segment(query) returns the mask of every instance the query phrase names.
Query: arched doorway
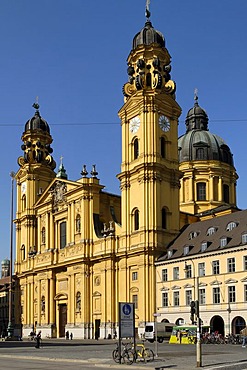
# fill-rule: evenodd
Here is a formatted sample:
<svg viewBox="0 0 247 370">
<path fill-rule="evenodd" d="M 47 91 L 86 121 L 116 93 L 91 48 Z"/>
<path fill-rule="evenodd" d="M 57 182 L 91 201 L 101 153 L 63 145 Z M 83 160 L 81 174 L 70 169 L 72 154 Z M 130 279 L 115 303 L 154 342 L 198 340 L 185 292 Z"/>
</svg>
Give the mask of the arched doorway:
<svg viewBox="0 0 247 370">
<path fill-rule="evenodd" d="M 212 332 L 218 331 L 218 332 L 224 336 L 225 334 L 224 325 L 224 321 L 222 317 L 218 315 L 214 316 L 213 316 L 210 321 L 210 327 Z"/>
<path fill-rule="evenodd" d="M 232 334 L 240 334 L 240 331 L 244 328 L 246 327 L 246 323 L 244 319 L 245 318 L 243 318 L 239 316 L 235 317 L 232 321 L 232 325 L 231 330 L 232 328 Z"/>
</svg>

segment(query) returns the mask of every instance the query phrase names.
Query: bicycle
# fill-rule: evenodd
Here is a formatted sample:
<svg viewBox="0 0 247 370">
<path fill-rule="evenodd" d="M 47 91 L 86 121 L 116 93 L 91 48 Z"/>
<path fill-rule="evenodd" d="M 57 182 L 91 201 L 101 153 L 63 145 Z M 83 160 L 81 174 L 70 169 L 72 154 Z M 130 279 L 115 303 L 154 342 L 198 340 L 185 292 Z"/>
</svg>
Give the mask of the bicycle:
<svg viewBox="0 0 247 370">
<path fill-rule="evenodd" d="M 117 363 L 121 363 L 122 359 L 124 363 L 130 365 L 135 361 L 135 354 L 133 350 L 132 349 L 131 343 L 123 343 L 122 341 L 122 345 L 121 356 L 119 353 L 119 346 L 117 342 L 117 348 L 113 350 L 112 355 L 113 360 Z"/>
<path fill-rule="evenodd" d="M 139 360 L 143 360 L 145 362 L 149 362 L 154 361 L 154 354 L 152 350 L 144 346 L 144 340 L 143 343 L 138 343 L 136 344 L 135 357 L 135 363 L 139 358 Z M 139 347 L 140 349 L 137 348 Z"/>
</svg>

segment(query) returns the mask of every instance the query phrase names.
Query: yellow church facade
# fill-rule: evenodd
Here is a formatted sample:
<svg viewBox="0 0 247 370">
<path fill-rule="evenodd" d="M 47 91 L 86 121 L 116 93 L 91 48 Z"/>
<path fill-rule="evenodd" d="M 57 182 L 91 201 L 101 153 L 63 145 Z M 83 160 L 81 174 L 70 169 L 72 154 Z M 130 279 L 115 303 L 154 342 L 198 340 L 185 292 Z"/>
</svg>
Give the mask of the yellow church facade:
<svg viewBox="0 0 247 370">
<path fill-rule="evenodd" d="M 64 337 L 68 331 L 75 338 L 108 338 L 118 334 L 118 302 L 131 302 L 135 303 L 135 327 L 140 336 L 144 331 L 145 323 L 154 319 L 153 315 L 161 305 L 161 296 L 155 263 L 177 236 L 185 224 L 212 217 L 212 210 L 228 213 L 236 209 L 236 184 L 237 176 L 229 149 L 224 142 L 218 141 L 218 153 L 214 152 L 207 126 L 206 112 L 200 108 L 196 99 L 195 105 L 188 114 L 186 123 L 187 131 L 184 137 L 178 138 L 178 121 L 181 111 L 175 96 L 176 84 L 170 79 L 171 59 L 162 34 L 153 28 L 148 11 L 146 22 L 142 30 L 135 35 L 127 63 L 128 82 L 123 87 L 124 103 L 119 112 L 122 130 L 122 155 L 121 172 L 117 175 L 120 184 L 121 196 L 107 193 L 100 182 L 95 164 L 90 169 L 83 165 L 80 180 L 69 180 L 62 162 L 55 173 L 56 164 L 52 156 L 52 138 L 48 123 L 41 117 L 38 104 L 34 104 L 35 115 L 26 122 L 22 138 L 22 155 L 18 158 L 19 169 L 16 175 L 17 192 L 15 273 L 18 283 L 15 288 L 16 306 L 16 324 L 20 326 L 24 338 L 33 330 L 42 330 L 42 335 L 50 337 Z M 187 154 L 188 142 L 193 143 L 191 150 Z"/>
<path fill-rule="evenodd" d="M 134 38 L 132 49 L 128 58 L 128 70 L 129 80 L 124 87 L 124 104 L 119 113 L 122 129 L 122 157 L 121 172 L 118 176 L 122 197 L 105 192 L 97 176 L 96 165 L 89 174 L 84 164 L 79 181 L 68 180 L 62 161 L 57 174 L 55 170 L 56 165 L 52 157 L 52 138 L 48 123 L 40 116 L 38 104 L 34 104 L 35 114 L 26 124 L 22 137 L 23 154 L 18 161 L 20 168 L 16 175 L 17 190 L 16 237 L 16 252 L 15 271 L 20 289 L 16 292 L 20 302 L 18 314 L 23 336 L 27 336 L 32 330 L 42 330 L 42 335 L 52 337 L 63 337 L 67 331 L 75 338 L 108 338 L 118 332 L 118 302 L 133 302 L 135 306 L 135 321 L 136 331 L 143 332 L 146 321 L 152 320 L 156 308 L 155 273 L 154 261 L 179 232 L 179 180 L 181 176 L 178 166 L 177 137 L 178 118 L 181 110 L 175 99 L 175 84 L 170 77 L 170 56 L 165 46 L 164 36 L 154 29 L 148 17 L 144 27 Z"/>
</svg>

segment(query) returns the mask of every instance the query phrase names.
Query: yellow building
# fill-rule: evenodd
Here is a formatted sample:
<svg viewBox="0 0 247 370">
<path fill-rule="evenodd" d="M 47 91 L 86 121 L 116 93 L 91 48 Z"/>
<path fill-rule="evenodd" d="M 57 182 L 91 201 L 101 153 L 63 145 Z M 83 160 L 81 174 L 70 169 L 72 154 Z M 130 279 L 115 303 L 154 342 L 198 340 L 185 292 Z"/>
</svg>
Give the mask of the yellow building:
<svg viewBox="0 0 247 370">
<path fill-rule="evenodd" d="M 51 145 L 52 139 L 48 123 L 40 116 L 39 106 L 35 103 L 36 113 L 26 124 L 22 137 L 23 154 L 19 159 L 20 168 L 16 175 L 17 189 L 16 240 L 16 253 L 15 272 L 19 280 L 20 318 L 23 335 L 27 336 L 33 329 L 42 330 L 43 336 L 63 337 L 68 330 L 76 338 L 110 337 L 118 328 L 118 302 L 135 302 L 136 328 L 142 333 L 146 321 L 152 320 L 156 302 L 154 261 L 177 234 L 179 230 L 179 177 L 177 143 L 178 138 L 177 127 L 181 110 L 175 99 L 175 84 L 170 78 L 170 58 L 163 35 L 153 28 L 148 16 L 144 28 L 133 38 L 133 46 L 128 58 L 128 70 L 129 80 L 124 87 L 124 104 L 119 112 L 122 128 L 122 159 L 121 172 L 118 176 L 120 181 L 121 197 L 105 192 L 98 178 L 95 165 L 89 175 L 84 165 L 79 181 L 68 180 L 62 161 L 56 175 Z"/>
<path fill-rule="evenodd" d="M 186 227 L 163 255 L 156 261 L 157 275 L 157 310 L 161 315 L 158 320 L 165 320 L 179 324 L 191 323 L 190 314 L 190 301 L 199 300 L 200 317 L 205 325 L 209 325 L 212 331 L 217 331 L 224 335 L 231 333 L 239 334 L 241 329 L 246 326 L 247 320 L 247 227 L 246 223 L 247 211 L 244 210 L 194 223 Z"/>
<path fill-rule="evenodd" d="M 134 37 L 131 51 L 127 59 L 129 80 L 124 86 L 124 104 L 119 112 L 122 130 L 122 156 L 121 173 L 117 175 L 120 182 L 121 196 L 107 193 L 99 180 L 95 164 L 89 174 L 84 164 L 79 181 L 68 180 L 62 161 L 56 174 L 51 145 L 53 141 L 48 123 L 40 116 L 38 104 L 34 104 L 35 114 L 25 125 L 22 137 L 23 154 L 18 161 L 20 167 L 16 175 L 17 191 L 16 236 L 16 252 L 15 271 L 18 281 L 16 296 L 19 300 L 17 316 L 24 337 L 34 330 L 42 330 L 42 336 L 63 337 L 67 331 L 75 338 L 108 338 L 118 331 L 118 302 L 134 302 L 136 326 L 139 334 L 143 333 L 146 321 L 153 321 L 153 315 L 161 304 L 160 284 L 156 293 L 156 279 L 155 262 L 178 234 L 181 226 L 212 216 L 211 212 L 228 212 L 236 209 L 235 185 L 237 178 L 229 149 L 222 140 L 217 158 L 210 145 L 217 138 L 208 132 L 206 112 L 199 107 L 197 100 L 187 117 L 187 133 L 178 140 L 178 121 L 181 111 L 175 97 L 175 83 L 170 79 L 171 60 L 163 35 L 152 27 L 147 10 L 147 18 L 144 28 Z M 191 157 L 186 154 L 188 140 L 196 151 Z"/>
</svg>

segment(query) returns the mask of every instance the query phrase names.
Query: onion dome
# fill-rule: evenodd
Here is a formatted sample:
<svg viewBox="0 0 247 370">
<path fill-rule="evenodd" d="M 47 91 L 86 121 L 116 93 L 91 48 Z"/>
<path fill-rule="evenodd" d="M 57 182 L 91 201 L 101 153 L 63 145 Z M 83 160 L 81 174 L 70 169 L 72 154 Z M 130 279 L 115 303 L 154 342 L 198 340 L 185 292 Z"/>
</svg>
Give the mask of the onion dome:
<svg viewBox="0 0 247 370">
<path fill-rule="evenodd" d="M 32 131 L 36 130 L 40 130 L 44 132 L 46 132 L 50 134 L 50 129 L 48 124 L 40 115 L 39 110 L 38 112 L 39 106 L 37 103 L 34 103 L 33 106 L 36 110 L 35 115 L 30 119 L 26 122 L 25 127 L 25 132 L 30 130 Z"/>
<path fill-rule="evenodd" d="M 141 31 L 136 34 L 133 40 L 132 50 L 136 49 L 139 45 L 149 45 L 153 43 L 158 43 L 161 47 L 165 47 L 165 41 L 164 37 L 161 32 L 158 31 L 154 29 L 150 20 L 148 19 L 145 24 L 144 28 Z"/>
<path fill-rule="evenodd" d="M 7 259 L 2 260 L 1 265 L 4 266 L 9 266 L 10 264 L 10 260 L 6 258 Z"/>
<path fill-rule="evenodd" d="M 208 116 L 205 110 L 199 106 L 198 102 L 198 98 L 196 95 L 194 106 L 188 111 L 185 123 L 187 129 L 186 134 L 182 135 L 178 140 L 179 159 L 179 163 L 191 161 L 196 161 L 215 160 L 223 162 L 233 166 L 233 157 L 230 149 L 222 138 L 208 131 Z"/>
</svg>

